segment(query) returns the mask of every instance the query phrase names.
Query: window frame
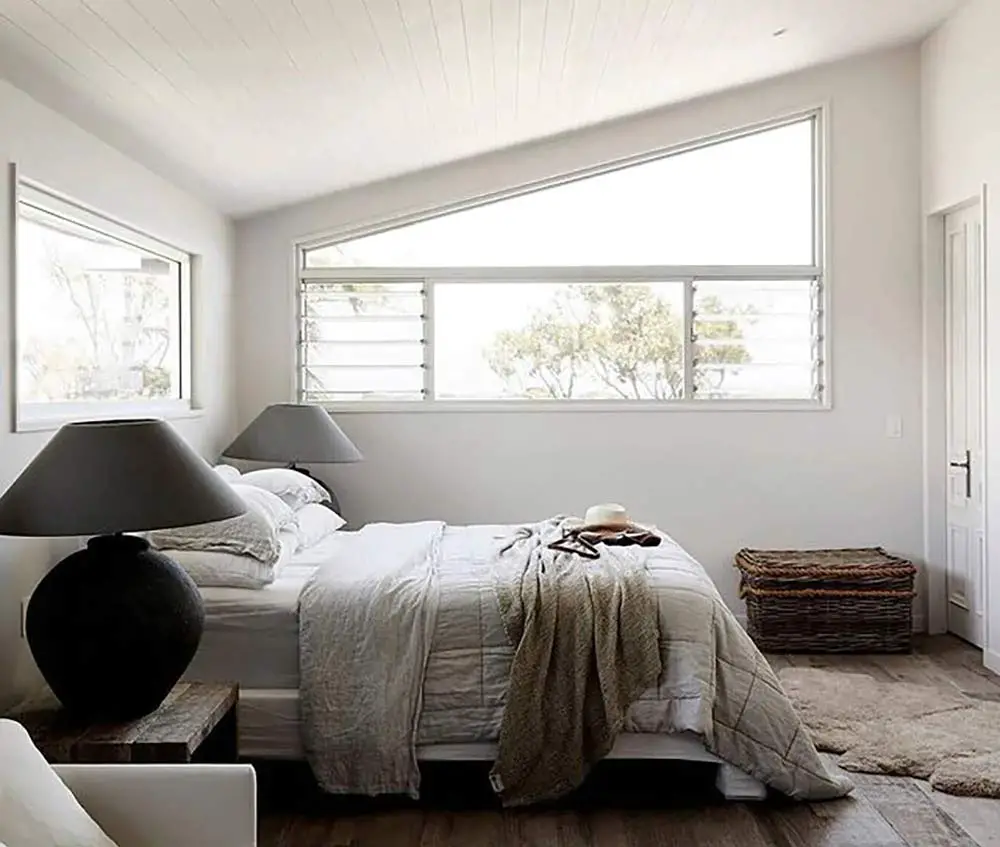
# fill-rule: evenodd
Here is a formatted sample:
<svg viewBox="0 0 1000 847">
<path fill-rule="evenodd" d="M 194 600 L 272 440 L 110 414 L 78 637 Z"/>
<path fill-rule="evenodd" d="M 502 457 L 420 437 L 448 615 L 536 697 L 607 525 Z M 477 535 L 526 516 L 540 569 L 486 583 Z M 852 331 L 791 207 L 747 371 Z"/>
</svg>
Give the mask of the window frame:
<svg viewBox="0 0 1000 847">
<path fill-rule="evenodd" d="M 11 182 L 13 186 L 11 209 L 11 391 L 12 431 L 17 432 L 54 430 L 66 423 L 81 420 L 108 420 L 120 418 L 151 417 L 174 419 L 194 417 L 201 413 L 192 404 L 192 350 L 191 285 L 193 255 L 116 219 L 55 192 L 40 184 L 17 174 L 16 167 L 11 166 Z M 179 265 L 178 304 L 179 394 L 178 398 L 122 401 L 23 403 L 19 398 L 20 336 L 18 326 L 18 290 L 21 282 L 18 272 L 18 241 L 22 204 L 63 219 L 69 223 L 90 230 Z"/>
<path fill-rule="evenodd" d="M 303 403 L 302 319 L 304 289 L 310 282 L 419 281 L 425 285 L 424 333 L 424 398 L 417 400 L 384 401 L 363 400 L 324 402 L 324 406 L 336 414 L 379 412 L 478 412 L 747 411 L 827 411 L 833 408 L 830 354 L 830 270 L 827 252 L 829 131 L 826 104 L 777 118 L 545 180 L 476 199 L 295 241 L 293 245 L 295 344 L 294 397 Z M 813 261 L 810 265 L 708 265 L 500 267 L 465 267 L 307 268 L 306 251 L 347 241 L 576 181 L 806 120 L 812 120 Z M 677 400 L 469 399 L 434 399 L 434 286 L 437 281 L 475 283 L 600 282 L 676 282 L 684 284 L 685 353 L 684 358 L 686 397 Z M 692 299 L 694 282 L 703 281 L 772 281 L 785 279 L 814 280 L 818 287 L 817 357 L 819 398 L 812 399 L 697 399 L 687 393 L 693 383 Z"/>
</svg>

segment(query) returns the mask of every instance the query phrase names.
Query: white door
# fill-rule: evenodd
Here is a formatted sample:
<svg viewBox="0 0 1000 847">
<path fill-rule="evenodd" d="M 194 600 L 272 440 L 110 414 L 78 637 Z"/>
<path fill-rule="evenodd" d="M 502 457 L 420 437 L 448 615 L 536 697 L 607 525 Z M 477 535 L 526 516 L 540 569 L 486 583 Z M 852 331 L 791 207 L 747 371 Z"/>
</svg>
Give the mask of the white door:
<svg viewBox="0 0 1000 847">
<path fill-rule="evenodd" d="M 984 337 L 980 210 L 978 205 L 947 215 L 945 219 L 945 245 L 947 336 L 947 440 L 948 446 L 947 567 L 948 627 L 951 632 L 980 647 L 984 641 L 983 621 L 985 546 L 983 402 L 984 390 Z"/>
</svg>

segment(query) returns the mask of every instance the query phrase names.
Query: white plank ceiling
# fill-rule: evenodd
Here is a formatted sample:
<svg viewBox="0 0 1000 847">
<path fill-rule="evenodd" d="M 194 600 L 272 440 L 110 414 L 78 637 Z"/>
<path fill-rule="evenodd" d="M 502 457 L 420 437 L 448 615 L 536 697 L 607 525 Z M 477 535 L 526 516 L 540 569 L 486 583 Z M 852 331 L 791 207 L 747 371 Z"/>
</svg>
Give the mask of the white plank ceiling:
<svg viewBox="0 0 1000 847">
<path fill-rule="evenodd" d="M 224 211 L 238 215 L 492 150 L 924 35 L 959 5 L 959 0 L 0 0 L 0 75 L 167 176 L 202 193 Z"/>
</svg>

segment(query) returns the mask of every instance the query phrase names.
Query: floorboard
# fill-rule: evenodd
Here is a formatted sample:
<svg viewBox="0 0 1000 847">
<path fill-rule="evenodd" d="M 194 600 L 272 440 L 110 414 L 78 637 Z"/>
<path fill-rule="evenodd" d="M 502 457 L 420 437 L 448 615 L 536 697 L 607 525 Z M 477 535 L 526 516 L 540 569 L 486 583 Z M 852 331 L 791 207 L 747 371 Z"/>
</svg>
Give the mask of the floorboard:
<svg viewBox="0 0 1000 847">
<path fill-rule="evenodd" d="M 550 809 L 501 810 L 489 789 L 483 765 L 445 765 L 425 771 L 423 798 L 419 804 L 406 800 L 360 800 L 324 797 L 315 788 L 304 765 L 271 773 L 271 766 L 260 764 L 261 802 L 260 847 L 1000 847 L 1000 800 L 954 797 L 932 791 L 924 781 L 851 773 L 857 789 L 851 798 L 827 803 L 795 803 L 779 797 L 753 804 L 724 803 L 712 789 L 712 768 L 655 763 L 603 763 L 579 794 Z M 921 637 L 912 656 L 770 656 L 776 670 L 787 667 L 828 667 L 872 674 L 881 679 L 903 681 L 961 691 L 974 698 L 1000 700 L 1000 678 L 982 667 L 978 651 L 954 637 Z"/>
</svg>

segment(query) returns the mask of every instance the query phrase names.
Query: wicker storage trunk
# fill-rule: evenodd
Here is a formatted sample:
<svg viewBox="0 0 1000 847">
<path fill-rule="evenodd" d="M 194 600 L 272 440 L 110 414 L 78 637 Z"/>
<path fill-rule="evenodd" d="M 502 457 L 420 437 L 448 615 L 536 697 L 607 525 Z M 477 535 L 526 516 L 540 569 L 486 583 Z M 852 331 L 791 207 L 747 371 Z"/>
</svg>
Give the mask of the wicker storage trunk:
<svg viewBox="0 0 1000 847">
<path fill-rule="evenodd" d="M 739 550 L 734 563 L 742 574 L 740 592 L 747 606 L 748 631 L 760 650 L 774 652 L 906 652 L 911 649 L 913 583 L 916 569 L 909 561 L 889 555 L 881 548 L 851 548 L 845 549 L 789 550 Z"/>
</svg>

